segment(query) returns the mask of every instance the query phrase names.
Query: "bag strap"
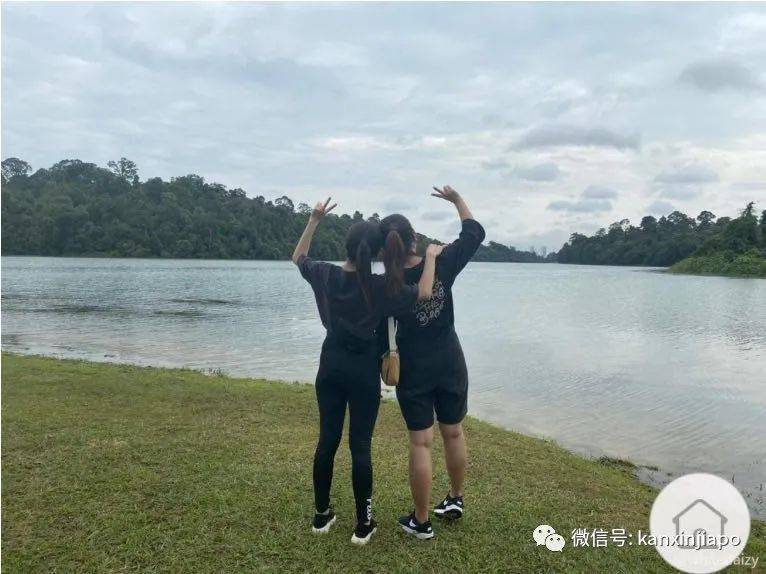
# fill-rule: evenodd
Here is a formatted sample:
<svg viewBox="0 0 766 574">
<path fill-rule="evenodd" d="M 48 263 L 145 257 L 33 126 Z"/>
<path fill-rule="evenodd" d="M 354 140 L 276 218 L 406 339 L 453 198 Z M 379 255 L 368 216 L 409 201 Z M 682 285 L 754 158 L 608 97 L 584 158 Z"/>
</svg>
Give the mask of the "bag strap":
<svg viewBox="0 0 766 574">
<path fill-rule="evenodd" d="M 396 353 L 397 349 L 396 339 L 397 327 L 394 317 L 388 317 L 388 336 L 389 350 Z"/>
</svg>

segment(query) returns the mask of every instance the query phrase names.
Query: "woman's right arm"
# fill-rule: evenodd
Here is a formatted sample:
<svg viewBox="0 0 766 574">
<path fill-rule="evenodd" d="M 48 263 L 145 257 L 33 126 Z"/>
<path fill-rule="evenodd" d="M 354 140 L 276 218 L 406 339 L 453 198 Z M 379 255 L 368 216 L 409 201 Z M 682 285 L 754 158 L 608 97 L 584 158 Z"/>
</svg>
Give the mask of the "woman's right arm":
<svg viewBox="0 0 766 574">
<path fill-rule="evenodd" d="M 337 202 L 328 208 L 331 198 L 328 198 L 325 203 L 318 202 L 312 212 L 305 228 L 296 246 L 292 255 L 292 261 L 297 265 L 300 257 L 308 255 L 314 233 L 322 218 L 333 209 L 337 206 Z"/>
<path fill-rule="evenodd" d="M 430 244 L 427 248 L 423 272 L 418 283 L 418 301 L 428 300 L 432 298 L 433 288 L 435 277 L 435 263 L 436 259 L 441 253 L 444 248 L 444 245 Z"/>
</svg>

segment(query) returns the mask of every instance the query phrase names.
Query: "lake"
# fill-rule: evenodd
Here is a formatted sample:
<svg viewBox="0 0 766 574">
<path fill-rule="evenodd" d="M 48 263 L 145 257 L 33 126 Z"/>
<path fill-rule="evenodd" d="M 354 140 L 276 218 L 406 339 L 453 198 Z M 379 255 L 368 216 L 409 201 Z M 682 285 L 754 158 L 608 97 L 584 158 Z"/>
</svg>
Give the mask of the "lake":
<svg viewBox="0 0 766 574">
<path fill-rule="evenodd" d="M 638 471 L 643 479 L 661 485 L 680 473 L 710 471 L 733 481 L 745 495 L 755 515 L 766 515 L 766 280 L 676 276 L 639 268 L 527 264 L 471 263 L 454 288 L 457 327 L 470 369 L 470 414 L 512 429 L 547 438 L 581 454 L 624 458 L 649 467 Z M 323 334 L 311 291 L 290 262 L 2 257 L 2 345 L 8 351 L 149 365 L 221 370 L 230 375 L 313 381 Z"/>
</svg>

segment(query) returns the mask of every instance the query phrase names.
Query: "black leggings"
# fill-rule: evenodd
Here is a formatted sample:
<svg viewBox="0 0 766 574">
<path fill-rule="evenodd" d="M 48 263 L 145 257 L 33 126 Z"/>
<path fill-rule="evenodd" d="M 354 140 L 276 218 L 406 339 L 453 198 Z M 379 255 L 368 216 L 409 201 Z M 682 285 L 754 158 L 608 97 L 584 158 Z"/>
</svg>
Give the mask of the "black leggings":
<svg viewBox="0 0 766 574">
<path fill-rule="evenodd" d="M 319 411 L 319 437 L 313 464 L 313 476 L 316 510 L 323 513 L 329 505 L 335 453 L 341 440 L 347 403 L 349 408 L 349 444 L 352 460 L 352 483 L 356 506 L 357 521 L 366 523 L 371 517 L 371 501 L 373 481 L 371 454 L 371 442 L 380 402 L 379 364 L 376 351 L 354 353 L 344 349 L 327 339 L 323 345 L 319 369 L 316 380 L 316 392 Z"/>
</svg>

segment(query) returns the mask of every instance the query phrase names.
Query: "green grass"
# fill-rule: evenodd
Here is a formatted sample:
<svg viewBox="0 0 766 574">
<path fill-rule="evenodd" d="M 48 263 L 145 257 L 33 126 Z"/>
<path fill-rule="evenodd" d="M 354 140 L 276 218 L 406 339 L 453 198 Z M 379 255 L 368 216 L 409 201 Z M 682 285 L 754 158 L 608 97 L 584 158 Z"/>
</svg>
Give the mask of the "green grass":
<svg viewBox="0 0 766 574">
<path fill-rule="evenodd" d="M 718 252 L 707 255 L 689 257 L 680 261 L 669 268 L 669 272 L 682 274 L 715 275 L 738 277 L 766 278 L 766 260 L 756 249 L 746 253 L 740 254 L 729 252 Z"/>
<path fill-rule="evenodd" d="M 470 452 L 466 518 L 452 525 L 435 524 L 437 537 L 428 543 L 406 539 L 394 524 L 397 516 L 409 510 L 406 435 L 395 403 L 383 403 L 374 441 L 375 486 L 374 511 L 381 527 L 370 545 L 361 549 L 350 544 L 353 516 L 347 447 L 341 448 L 336 464 L 333 500 L 340 519 L 328 536 L 311 535 L 309 525 L 312 514 L 311 461 L 316 438 L 317 416 L 312 386 L 207 376 L 194 372 L 5 355 L 3 363 L 2 542 L 3 572 L 324 572 L 587 572 L 628 573 L 672 571 L 651 547 L 572 548 L 569 534 L 573 528 L 648 529 L 648 515 L 655 493 L 617 465 L 582 459 L 551 443 L 509 432 L 471 418 L 466 421 Z M 534 545 L 530 533 L 540 523 L 550 524 L 566 537 L 568 545 L 561 554 Z M 746 554 L 766 558 L 766 528 L 755 522 Z M 448 489 L 440 443 L 435 446 L 435 499 Z"/>
</svg>

